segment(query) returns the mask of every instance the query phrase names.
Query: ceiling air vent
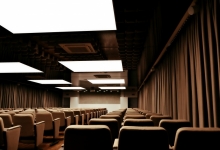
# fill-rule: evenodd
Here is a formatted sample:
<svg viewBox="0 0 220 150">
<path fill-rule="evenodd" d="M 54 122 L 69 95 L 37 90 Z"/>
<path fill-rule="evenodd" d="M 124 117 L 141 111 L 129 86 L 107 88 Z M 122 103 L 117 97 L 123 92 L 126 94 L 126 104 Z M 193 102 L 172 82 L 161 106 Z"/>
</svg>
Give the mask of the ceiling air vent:
<svg viewBox="0 0 220 150">
<path fill-rule="evenodd" d="M 93 75 L 97 78 L 111 78 L 111 76 L 109 75 Z"/>
<path fill-rule="evenodd" d="M 92 44 L 91 46 L 91 43 L 69 43 L 65 44 L 59 44 L 60 47 L 64 49 L 67 53 L 72 54 L 77 54 L 92 53 L 96 53 L 95 49 L 94 51 Z"/>
</svg>

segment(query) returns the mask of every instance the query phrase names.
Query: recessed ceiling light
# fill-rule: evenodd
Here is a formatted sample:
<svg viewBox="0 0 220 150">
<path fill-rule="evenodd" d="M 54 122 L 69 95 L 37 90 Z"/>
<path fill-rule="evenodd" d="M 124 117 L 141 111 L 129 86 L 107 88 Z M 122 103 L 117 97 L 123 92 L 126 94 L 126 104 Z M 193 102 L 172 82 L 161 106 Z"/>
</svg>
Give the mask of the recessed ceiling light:
<svg viewBox="0 0 220 150">
<path fill-rule="evenodd" d="M 41 84 L 71 84 L 71 83 L 64 80 L 27 80 L 29 81 Z"/>
<path fill-rule="evenodd" d="M 19 62 L 0 62 L 0 73 L 44 73 L 41 71 L 31 67 Z"/>
<path fill-rule="evenodd" d="M 123 71 L 122 62 L 121 60 L 100 60 L 98 61 L 59 61 L 59 63 L 60 63 L 74 72 L 119 72 Z"/>
<path fill-rule="evenodd" d="M 57 88 L 65 90 L 84 90 L 86 88 L 78 87 L 55 87 Z"/>
<path fill-rule="evenodd" d="M 98 87 L 101 89 L 106 89 L 111 90 L 116 89 L 126 89 L 126 87 Z M 112 91 L 110 91 L 110 92 L 111 92 Z"/>
<path fill-rule="evenodd" d="M 125 83 L 124 79 L 89 79 L 87 80 L 93 84 L 124 84 Z"/>
<path fill-rule="evenodd" d="M 112 30 L 116 30 L 116 26 L 115 21 L 113 5 L 112 0 L 67 0 L 63 1 L 59 0 L 40 0 L 36 1 L 24 0 L 19 1 L 15 0 L 8 0 L 4 1 L 0 1 L 0 25 L 4 27 L 13 33 L 30 33 L 53 32 L 58 32 L 81 31 L 89 31 Z"/>
</svg>

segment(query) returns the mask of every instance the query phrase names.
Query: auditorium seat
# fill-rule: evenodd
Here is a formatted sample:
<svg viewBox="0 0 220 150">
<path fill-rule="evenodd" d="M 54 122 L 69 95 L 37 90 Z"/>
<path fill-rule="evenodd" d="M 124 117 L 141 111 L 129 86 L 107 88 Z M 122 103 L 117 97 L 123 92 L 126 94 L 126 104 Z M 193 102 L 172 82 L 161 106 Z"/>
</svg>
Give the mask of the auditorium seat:
<svg viewBox="0 0 220 150">
<path fill-rule="evenodd" d="M 220 148 L 219 138 L 220 136 L 220 128 L 200 128 L 188 127 L 185 127 L 178 129 L 176 135 L 174 145 L 172 149 L 175 150 L 204 150 L 219 150 Z"/>
<path fill-rule="evenodd" d="M 100 118 L 103 119 L 116 119 L 118 122 L 118 126 L 120 130 L 121 127 L 121 119 L 119 115 L 101 115 Z"/>
<path fill-rule="evenodd" d="M 57 118 L 53 119 L 52 114 L 50 112 L 44 111 L 46 112 L 41 111 L 41 112 L 36 113 L 36 122 L 44 121 L 45 122 L 44 135 L 45 136 L 53 136 L 53 143 L 50 144 L 53 145 L 59 141 L 56 141 L 56 140 L 59 136 L 60 120 L 60 118 Z"/>
<path fill-rule="evenodd" d="M 10 114 L 2 113 L 4 114 L 0 114 L 0 116 L 3 120 L 5 129 L 6 128 L 9 128 L 13 126 L 12 116 Z"/>
<path fill-rule="evenodd" d="M 172 146 L 174 145 L 174 143 L 176 132 L 179 128 L 184 127 L 191 127 L 191 123 L 187 120 L 176 120 L 162 119 L 159 124 L 159 126 L 164 128 L 168 133 L 169 141 L 169 145 Z"/>
<path fill-rule="evenodd" d="M 140 115 L 126 115 L 124 116 L 124 120 L 129 119 L 145 119 L 147 118 L 143 115 L 139 114 Z"/>
<path fill-rule="evenodd" d="M 82 125 L 84 125 L 84 117 L 85 117 L 83 113 L 82 115 L 80 110 L 73 110 L 74 114 L 79 116 L 78 123 Z"/>
<path fill-rule="evenodd" d="M 126 126 L 154 126 L 154 124 L 152 120 L 150 119 L 127 119 L 125 120 L 123 125 Z"/>
<path fill-rule="evenodd" d="M 65 116 L 65 113 L 60 111 L 53 111 L 52 113 L 53 119 L 60 118 L 60 131 L 64 130 L 65 128 L 71 124 L 71 116 Z"/>
<path fill-rule="evenodd" d="M 12 127 L 6 129 L 4 126 L 4 122 L 2 118 L 0 116 L 0 149 L 7 150 L 17 150 L 18 148 L 19 143 L 19 139 L 21 128 L 21 126 L 20 125 Z"/>
<path fill-rule="evenodd" d="M 45 122 L 43 121 L 35 123 L 34 124 L 34 119 L 32 114 L 17 114 L 15 115 L 14 116 L 14 125 L 21 125 L 22 127 L 21 126 L 20 138 L 20 142 L 26 142 L 32 140 L 35 146 L 36 149 L 42 142 L 43 144 L 43 136 L 45 124 Z"/>
<path fill-rule="evenodd" d="M 114 145 L 113 144 L 113 149 L 122 150 L 145 150 L 143 149 L 150 150 L 169 150 L 168 136 L 166 131 L 164 128 L 160 127 L 141 127 L 129 126 L 125 126 L 121 128 L 119 134 L 119 139 L 116 139 Z"/>
<path fill-rule="evenodd" d="M 110 128 L 112 137 L 112 144 L 114 143 L 114 139 L 118 138 L 119 129 L 118 125 L 118 121 L 115 119 L 103 119 L 93 118 L 95 119 L 90 119 L 89 124 L 90 125 L 106 125 Z"/>
<path fill-rule="evenodd" d="M 149 118 L 154 122 L 154 126 L 159 126 L 159 124 L 160 120 L 165 119 L 172 119 L 172 117 L 171 116 L 159 115 L 153 115 Z"/>
<path fill-rule="evenodd" d="M 75 125 L 74 124 L 78 125 L 79 117 L 79 116 L 74 114 L 74 111 L 70 110 L 66 110 L 62 111 L 65 113 L 65 116 L 70 116 L 71 118 L 71 125 Z"/>
<path fill-rule="evenodd" d="M 104 125 L 71 125 L 66 128 L 64 136 L 64 150 L 108 150 L 112 150 L 112 143 L 111 132 L 108 126 Z"/>
<path fill-rule="evenodd" d="M 163 114 L 158 113 L 160 114 L 156 113 L 148 113 L 144 116 L 146 116 L 146 119 L 151 119 L 149 118 L 153 115 L 156 116 L 157 115 L 161 116 Z"/>
</svg>

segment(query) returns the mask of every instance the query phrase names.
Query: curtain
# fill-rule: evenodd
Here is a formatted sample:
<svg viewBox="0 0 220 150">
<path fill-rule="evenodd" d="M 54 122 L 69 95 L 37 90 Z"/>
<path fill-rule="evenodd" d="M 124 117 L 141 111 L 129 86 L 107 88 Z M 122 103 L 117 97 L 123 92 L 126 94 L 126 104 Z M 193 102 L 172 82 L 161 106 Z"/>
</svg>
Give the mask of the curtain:
<svg viewBox="0 0 220 150">
<path fill-rule="evenodd" d="M 1 83 L 0 86 L 0 108 L 27 108 L 46 107 L 62 107 L 62 92 L 52 91 L 38 88 L 26 85 L 20 84 L 22 85 L 19 85 L 11 83 Z"/>
<path fill-rule="evenodd" d="M 150 76 L 145 84 L 140 91 L 138 100 L 139 108 L 144 109 L 163 114 L 172 116 L 175 119 L 186 119 L 190 121 L 194 127 L 220 127 L 220 63 L 219 40 L 219 32 L 218 28 L 220 19 L 218 15 L 219 14 L 220 2 L 217 0 L 209 1 L 211 0 L 205 0 L 203 1 L 198 1 L 198 5 L 200 11 L 189 18 L 180 32 L 159 63 L 156 67 L 154 72 Z"/>
</svg>

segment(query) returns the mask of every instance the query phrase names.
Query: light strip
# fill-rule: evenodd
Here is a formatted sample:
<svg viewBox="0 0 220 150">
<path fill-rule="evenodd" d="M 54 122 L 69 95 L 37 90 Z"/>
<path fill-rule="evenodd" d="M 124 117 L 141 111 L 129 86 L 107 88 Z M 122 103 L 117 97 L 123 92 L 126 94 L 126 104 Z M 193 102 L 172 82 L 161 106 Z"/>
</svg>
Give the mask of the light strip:
<svg viewBox="0 0 220 150">
<path fill-rule="evenodd" d="M 91 31 L 112 30 L 116 30 L 114 11 L 112 0 L 58 0 L 39 0 L 35 1 L 27 0 L 0 0 L 0 25 L 7 29 L 13 33 L 31 33 L 54 32 L 61 32 L 84 31 Z"/>
<path fill-rule="evenodd" d="M 124 84 L 125 83 L 124 79 L 89 79 L 87 80 L 93 84 Z"/>
<path fill-rule="evenodd" d="M 44 73 L 41 71 L 31 67 L 19 62 L 0 62 L 0 73 Z"/>
<path fill-rule="evenodd" d="M 118 89 L 126 89 L 126 87 L 98 87 L 101 89 L 105 89 L 103 90 L 107 89 L 109 90 Z"/>
<path fill-rule="evenodd" d="M 86 88 L 78 87 L 55 87 L 63 90 L 84 90 Z"/>
<path fill-rule="evenodd" d="M 64 80 L 27 80 L 29 81 L 41 84 L 71 84 L 71 83 Z"/>
<path fill-rule="evenodd" d="M 100 60 L 98 61 L 59 61 L 59 63 L 60 63 L 74 72 L 119 72 L 123 71 L 122 63 L 121 60 Z"/>
</svg>

